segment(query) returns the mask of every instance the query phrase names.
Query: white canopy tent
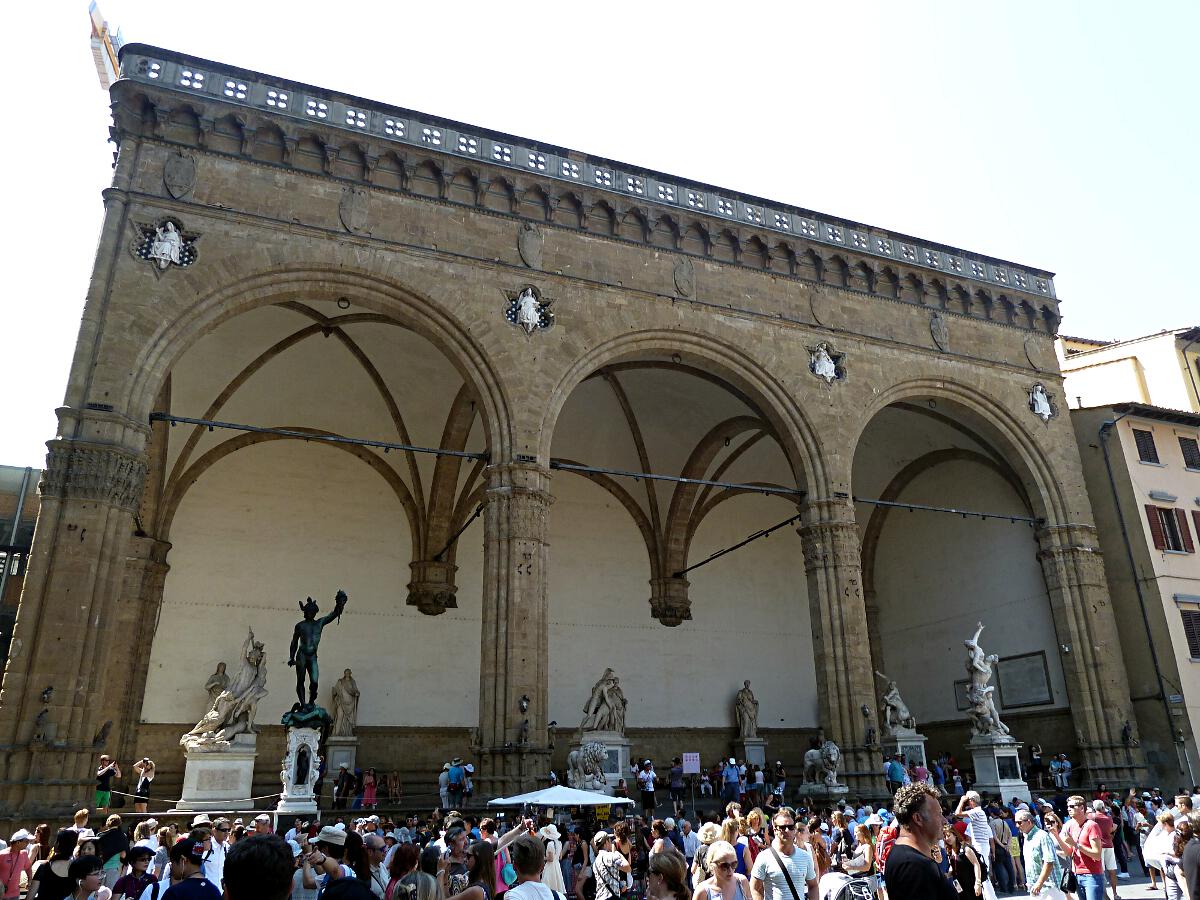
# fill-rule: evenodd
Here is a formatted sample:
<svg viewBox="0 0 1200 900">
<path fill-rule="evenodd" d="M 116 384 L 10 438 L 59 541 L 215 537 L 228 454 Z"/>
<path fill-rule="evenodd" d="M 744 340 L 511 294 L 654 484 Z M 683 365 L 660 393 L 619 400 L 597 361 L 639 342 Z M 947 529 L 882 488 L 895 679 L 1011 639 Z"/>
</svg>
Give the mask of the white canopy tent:
<svg viewBox="0 0 1200 900">
<path fill-rule="evenodd" d="M 556 807 L 601 806 L 629 804 L 635 803 L 632 799 L 609 796 L 601 793 L 580 790 L 560 785 L 506 798 L 497 798 L 489 801 L 487 806 L 525 806 Z"/>
</svg>

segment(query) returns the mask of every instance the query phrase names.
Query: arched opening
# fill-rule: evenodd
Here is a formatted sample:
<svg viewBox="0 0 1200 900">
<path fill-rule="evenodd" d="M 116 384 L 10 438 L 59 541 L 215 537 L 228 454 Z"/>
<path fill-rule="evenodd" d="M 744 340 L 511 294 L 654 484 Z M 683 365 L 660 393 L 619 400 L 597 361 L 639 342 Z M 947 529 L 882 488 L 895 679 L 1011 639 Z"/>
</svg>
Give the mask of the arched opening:
<svg viewBox="0 0 1200 900">
<path fill-rule="evenodd" d="M 144 506 L 139 528 L 171 546 L 157 627 L 151 640 L 138 741 L 171 749 L 207 707 L 202 681 L 223 660 L 233 670 L 248 626 L 276 663 L 257 721 L 269 728 L 296 701 L 293 670 L 282 667 L 300 602 L 312 595 L 326 611 L 339 587 L 352 598 L 346 616 L 328 631 L 321 647 L 322 678 L 317 702 L 329 708 L 332 683 L 350 666 L 372 701 L 360 706 L 360 733 L 378 739 L 369 764 L 405 770 L 405 760 L 383 729 L 408 724 L 447 732 L 460 747 L 478 720 L 478 700 L 467 690 L 444 695 L 446 648 L 462 649 L 455 671 L 467 683 L 478 680 L 483 587 L 483 526 L 471 517 L 483 498 L 483 460 L 320 441 L 327 434 L 479 454 L 491 449 L 495 424 L 505 427 L 484 362 L 435 305 L 356 275 L 329 275 L 337 285 L 282 272 L 256 290 L 254 278 L 244 280 L 230 298 L 208 297 L 143 353 L 142 381 L 131 390 L 131 409 L 160 385 L 156 410 L 201 419 L 285 429 L 315 438 L 158 423 L 151 442 L 151 458 L 161 462 L 161 479 Z M 370 659 L 369 672 L 354 663 Z"/>
<path fill-rule="evenodd" d="M 573 729 L 593 683 L 606 666 L 616 670 L 629 701 L 627 721 L 640 752 L 674 752 L 678 727 L 687 726 L 705 758 L 729 755 L 733 736 L 732 700 L 743 680 L 750 679 L 760 705 L 760 725 L 778 754 L 796 764 L 819 720 L 808 596 L 796 522 L 705 564 L 712 555 L 798 514 L 812 457 L 802 460 L 797 426 L 757 387 L 673 335 L 637 348 L 601 350 L 590 368 L 586 360 L 546 418 L 555 500 L 550 512 L 549 539 L 553 554 L 549 577 L 549 714 L 565 728 Z M 617 472 L 678 476 L 739 487 L 626 477 Z M 753 654 L 736 651 L 737 665 L 718 663 L 724 641 L 729 648 L 753 646 Z M 560 464 L 584 464 L 603 471 L 567 471 Z M 773 677 L 782 659 L 788 660 L 789 679 Z"/>
<path fill-rule="evenodd" d="M 1019 738 L 1053 747 L 1073 747 L 1074 735 L 1056 625 L 1038 550 L 1037 525 L 1058 506 L 1044 488 L 1044 475 L 1004 433 L 1009 424 L 959 393 L 931 386 L 897 392 L 872 412 L 855 448 L 852 479 L 861 539 L 862 570 L 873 667 L 895 680 L 934 756 L 949 751 L 962 767 L 971 765 L 965 746 L 970 737 L 964 643 L 983 622 L 982 647 L 1001 658 L 992 679 L 994 700 L 1005 725 Z"/>
</svg>

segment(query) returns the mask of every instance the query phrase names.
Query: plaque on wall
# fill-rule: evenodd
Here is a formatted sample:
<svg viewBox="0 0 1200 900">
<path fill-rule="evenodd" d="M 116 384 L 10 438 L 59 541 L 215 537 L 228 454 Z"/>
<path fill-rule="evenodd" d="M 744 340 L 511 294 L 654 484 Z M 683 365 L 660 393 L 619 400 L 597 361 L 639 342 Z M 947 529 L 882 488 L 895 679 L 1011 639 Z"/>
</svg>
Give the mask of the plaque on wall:
<svg viewBox="0 0 1200 900">
<path fill-rule="evenodd" d="M 1045 650 L 1001 658 L 997 666 L 997 678 L 999 706 L 1003 709 L 1011 709 L 1049 704 L 1053 699 Z"/>
<path fill-rule="evenodd" d="M 969 685 L 969 679 L 958 680 L 953 683 L 956 707 L 957 711 L 964 711 L 971 708 L 971 704 L 968 699 L 967 694 L 967 689 Z"/>
</svg>

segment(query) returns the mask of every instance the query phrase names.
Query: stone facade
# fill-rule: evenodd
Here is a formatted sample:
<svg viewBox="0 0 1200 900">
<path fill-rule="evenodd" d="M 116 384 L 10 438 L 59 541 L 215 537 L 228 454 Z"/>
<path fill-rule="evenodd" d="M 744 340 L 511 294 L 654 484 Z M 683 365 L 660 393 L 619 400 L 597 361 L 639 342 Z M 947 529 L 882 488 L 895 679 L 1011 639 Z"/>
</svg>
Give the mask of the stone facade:
<svg viewBox="0 0 1200 900">
<path fill-rule="evenodd" d="M 117 636 L 132 623 L 155 622 L 170 564 L 170 521 L 189 486 L 225 452 L 279 436 L 245 435 L 223 451 L 207 451 L 182 475 L 167 468 L 167 426 L 149 417 L 171 408 L 173 368 L 189 350 L 232 318 L 279 304 L 311 316 L 313 333 L 344 338 L 325 310 L 352 301 L 358 320 L 398 324 L 438 347 L 465 382 L 444 427 L 442 447 L 463 450 L 475 415 L 487 456 L 461 457 L 474 473 L 460 494 L 460 469 L 439 463 L 446 497 L 426 504 L 374 450 L 344 446 L 387 478 L 414 526 L 409 589 L 395 600 L 434 616 L 455 609 L 455 558 L 443 548 L 477 505 L 483 505 L 482 615 L 478 721 L 470 738 L 481 794 L 530 788 L 566 747 L 561 735 L 551 750 L 547 657 L 550 623 L 548 518 L 555 498 L 554 428 L 571 394 L 588 378 L 634 361 L 717 381 L 755 412 L 753 425 L 782 449 L 788 481 L 776 486 L 800 515 L 796 578 L 808 592 L 819 726 L 842 747 L 852 788 L 879 789 L 879 755 L 866 741 L 874 705 L 871 592 L 860 563 L 863 529 L 851 481 L 859 438 L 883 410 L 927 404 L 990 447 L 991 457 L 1028 501 L 1058 639 L 1076 648 L 1063 671 L 1081 761 L 1095 779 L 1121 784 L 1140 772 L 1141 760 L 1114 751 L 1131 705 L 1074 437 L 1065 417 L 1038 418 L 1029 407 L 1036 381 L 1061 400 L 1052 344 L 1059 317 L 1050 274 L 652 173 L 628 174 L 615 164 L 160 50 L 127 44 L 112 98 L 118 158 L 58 434 L 51 443 L 42 507 L 16 629 L 23 651 L 10 656 L 0 703 L 0 802 L 6 810 L 68 808 L 85 795 L 100 734 L 126 757 L 145 744 L 137 699 L 145 692 L 148 645 L 116 666 Z M 648 612 L 669 639 L 695 612 L 680 562 L 688 562 L 689 516 L 667 512 L 679 527 L 644 531 L 652 562 Z M 680 471 L 719 481 L 710 463 L 748 423 L 715 429 Z M 50 683 L 59 740 L 47 746 L 33 739 L 38 693 Z M 505 313 L 530 286 L 542 306 L 521 328 Z M 815 377 L 811 352 L 822 341 L 832 349 L 838 377 Z M 152 242 L 170 222 L 182 247 Z M 646 747 L 668 746 L 663 735 L 647 734 Z M 263 780 L 277 782 L 273 750 Z M 701 738 L 719 754 L 720 731 Z M 572 167 L 590 178 L 570 184 Z"/>
</svg>

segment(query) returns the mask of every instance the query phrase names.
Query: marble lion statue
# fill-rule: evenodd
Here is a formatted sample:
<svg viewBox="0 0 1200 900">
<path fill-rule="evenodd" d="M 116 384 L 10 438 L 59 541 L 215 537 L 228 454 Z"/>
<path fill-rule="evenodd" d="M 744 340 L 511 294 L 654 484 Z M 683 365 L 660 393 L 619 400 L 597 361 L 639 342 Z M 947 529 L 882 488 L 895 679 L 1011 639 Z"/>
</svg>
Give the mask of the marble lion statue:
<svg viewBox="0 0 1200 900">
<path fill-rule="evenodd" d="M 815 784 L 822 783 L 830 788 L 837 785 L 837 772 L 841 755 L 839 746 L 831 740 L 825 740 L 821 745 L 807 751 L 804 756 L 804 772 L 803 781 L 807 784 Z"/>
<path fill-rule="evenodd" d="M 606 786 L 602 765 L 607 758 L 607 749 L 604 744 L 596 741 L 588 741 L 569 753 L 567 760 L 568 786 L 581 790 L 602 791 Z"/>
</svg>

